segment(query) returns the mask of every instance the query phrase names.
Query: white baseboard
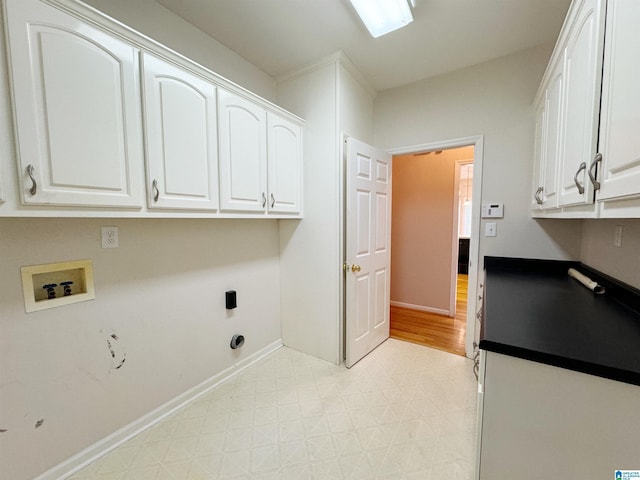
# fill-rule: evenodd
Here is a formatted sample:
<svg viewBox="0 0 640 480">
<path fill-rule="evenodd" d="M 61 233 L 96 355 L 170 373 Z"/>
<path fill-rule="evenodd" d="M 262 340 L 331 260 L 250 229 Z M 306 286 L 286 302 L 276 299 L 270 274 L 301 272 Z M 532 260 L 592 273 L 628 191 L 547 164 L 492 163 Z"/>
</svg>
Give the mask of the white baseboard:
<svg viewBox="0 0 640 480">
<path fill-rule="evenodd" d="M 161 406 L 95 443 L 87 448 L 38 476 L 35 480 L 58 480 L 66 478 L 76 473 L 98 459 L 148 428 L 156 424 L 167 417 L 210 391 L 223 382 L 234 376 L 251 365 L 277 350 L 283 346 L 282 340 L 278 339 L 252 355 L 244 359 L 174 398 Z"/>
<path fill-rule="evenodd" d="M 452 317 L 453 316 L 451 312 L 447 310 L 434 308 L 420 305 L 416 305 L 402 302 L 390 301 L 390 305 L 400 307 L 421 311 Z"/>
</svg>

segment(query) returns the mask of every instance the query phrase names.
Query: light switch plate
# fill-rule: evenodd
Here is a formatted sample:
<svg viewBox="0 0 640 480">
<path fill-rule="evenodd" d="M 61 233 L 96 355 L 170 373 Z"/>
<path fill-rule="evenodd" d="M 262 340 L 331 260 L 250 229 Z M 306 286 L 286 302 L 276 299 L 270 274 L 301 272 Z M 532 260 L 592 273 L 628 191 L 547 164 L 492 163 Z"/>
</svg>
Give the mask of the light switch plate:
<svg viewBox="0 0 640 480">
<path fill-rule="evenodd" d="M 497 235 L 497 224 L 494 222 L 490 222 L 485 224 L 485 237 L 496 237 Z"/>
</svg>

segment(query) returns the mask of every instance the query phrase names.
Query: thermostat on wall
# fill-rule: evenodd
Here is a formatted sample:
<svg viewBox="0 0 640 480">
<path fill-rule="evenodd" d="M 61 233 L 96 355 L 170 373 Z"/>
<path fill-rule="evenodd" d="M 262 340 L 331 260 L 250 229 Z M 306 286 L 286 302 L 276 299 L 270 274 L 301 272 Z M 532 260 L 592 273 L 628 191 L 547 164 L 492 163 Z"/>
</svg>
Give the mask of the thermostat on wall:
<svg viewBox="0 0 640 480">
<path fill-rule="evenodd" d="M 482 203 L 482 218 L 503 218 L 503 213 L 504 207 L 503 203 Z"/>
</svg>

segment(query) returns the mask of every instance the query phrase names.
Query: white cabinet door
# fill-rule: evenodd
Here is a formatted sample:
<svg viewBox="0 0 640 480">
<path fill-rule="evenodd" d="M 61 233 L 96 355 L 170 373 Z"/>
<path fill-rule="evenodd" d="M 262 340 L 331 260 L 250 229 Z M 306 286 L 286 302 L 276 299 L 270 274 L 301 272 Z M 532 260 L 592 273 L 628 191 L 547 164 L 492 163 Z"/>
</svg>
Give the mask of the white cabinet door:
<svg viewBox="0 0 640 480">
<path fill-rule="evenodd" d="M 534 106 L 535 118 L 534 158 L 533 183 L 533 191 L 531 199 L 532 200 L 531 207 L 534 212 L 542 209 L 543 202 L 542 197 L 545 158 L 544 157 L 546 150 L 545 140 L 546 116 L 546 106 L 547 100 L 545 89 L 538 98 Z"/>
<path fill-rule="evenodd" d="M 542 189 L 539 195 L 542 199 L 541 208 L 545 209 L 557 207 L 557 169 L 559 153 L 560 140 L 562 116 L 562 99 L 564 75 L 563 74 L 563 62 L 560 60 L 553 71 L 547 88 L 545 108 L 546 116 L 544 124 L 545 126 L 543 131 L 544 139 L 543 143 L 544 147 L 542 158 L 541 183 Z"/>
<path fill-rule="evenodd" d="M 188 71 L 144 53 L 143 59 L 144 93 L 148 183 L 148 207 L 211 210 L 218 210 L 217 140 L 216 111 L 216 89 L 214 85 Z"/>
<path fill-rule="evenodd" d="M 267 178 L 266 111 L 261 107 L 237 95 L 219 88 L 218 92 L 220 168 L 220 183 L 221 211 L 265 212 L 267 207 Z"/>
<path fill-rule="evenodd" d="M 558 173 L 559 177 L 558 206 L 593 203 L 594 197 L 593 184 L 588 180 L 587 169 L 596 154 L 597 142 L 598 116 L 604 34 L 604 9 L 603 0 L 585 0 L 578 3 L 579 8 L 571 13 L 565 26 L 568 30 L 568 35 L 564 50 L 565 58 L 562 132 L 560 142 Z"/>
<path fill-rule="evenodd" d="M 599 151 L 602 155 L 602 164 L 598 167 L 601 187 L 597 195 L 598 200 L 603 200 L 635 196 L 640 195 L 640 36 L 638 29 L 640 23 L 640 2 L 636 0 L 616 0 L 608 3 L 603 77 Z"/>
<path fill-rule="evenodd" d="M 499 480 L 516 478 L 520 480 L 561 479 L 599 479 L 614 478 L 615 469 L 638 464 L 637 436 L 640 414 L 637 407 L 640 403 L 640 390 L 637 386 L 487 351 L 483 387 L 480 453 L 480 480 Z"/>
<path fill-rule="evenodd" d="M 270 112 L 267 114 L 268 128 L 268 212 L 273 213 L 300 213 L 301 209 L 302 135 L 301 126 Z"/>
<path fill-rule="evenodd" d="M 138 66 L 138 54 L 135 48 L 95 27 L 35 0 L 6 0 L 10 70 L 13 84 L 22 197 L 24 203 L 35 204 L 138 207 L 142 206 L 142 184 L 143 164 Z"/>
</svg>

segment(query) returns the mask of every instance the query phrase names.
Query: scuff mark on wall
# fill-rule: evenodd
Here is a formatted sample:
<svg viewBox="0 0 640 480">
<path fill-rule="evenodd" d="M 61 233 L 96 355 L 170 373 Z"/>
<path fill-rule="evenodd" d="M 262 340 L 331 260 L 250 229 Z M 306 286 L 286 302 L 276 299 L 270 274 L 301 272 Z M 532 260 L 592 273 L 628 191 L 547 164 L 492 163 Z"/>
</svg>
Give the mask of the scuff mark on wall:
<svg viewBox="0 0 640 480">
<path fill-rule="evenodd" d="M 0 429 L 0 433 L 5 433 L 9 430 L 6 429 Z"/>
<path fill-rule="evenodd" d="M 124 364 L 126 360 L 126 352 L 123 351 L 123 348 L 120 342 L 120 337 L 114 332 L 110 333 L 106 340 L 109 352 L 111 356 L 112 361 L 112 365 L 111 369 L 116 370 L 120 369 Z"/>
<path fill-rule="evenodd" d="M 35 426 L 36 429 L 41 427 L 43 425 L 44 421 L 44 419 L 40 419 L 36 421 Z"/>
<path fill-rule="evenodd" d="M 115 350 L 114 350 L 111 342 L 107 338 L 107 342 L 110 353 L 112 358 L 115 358 Z"/>
</svg>

